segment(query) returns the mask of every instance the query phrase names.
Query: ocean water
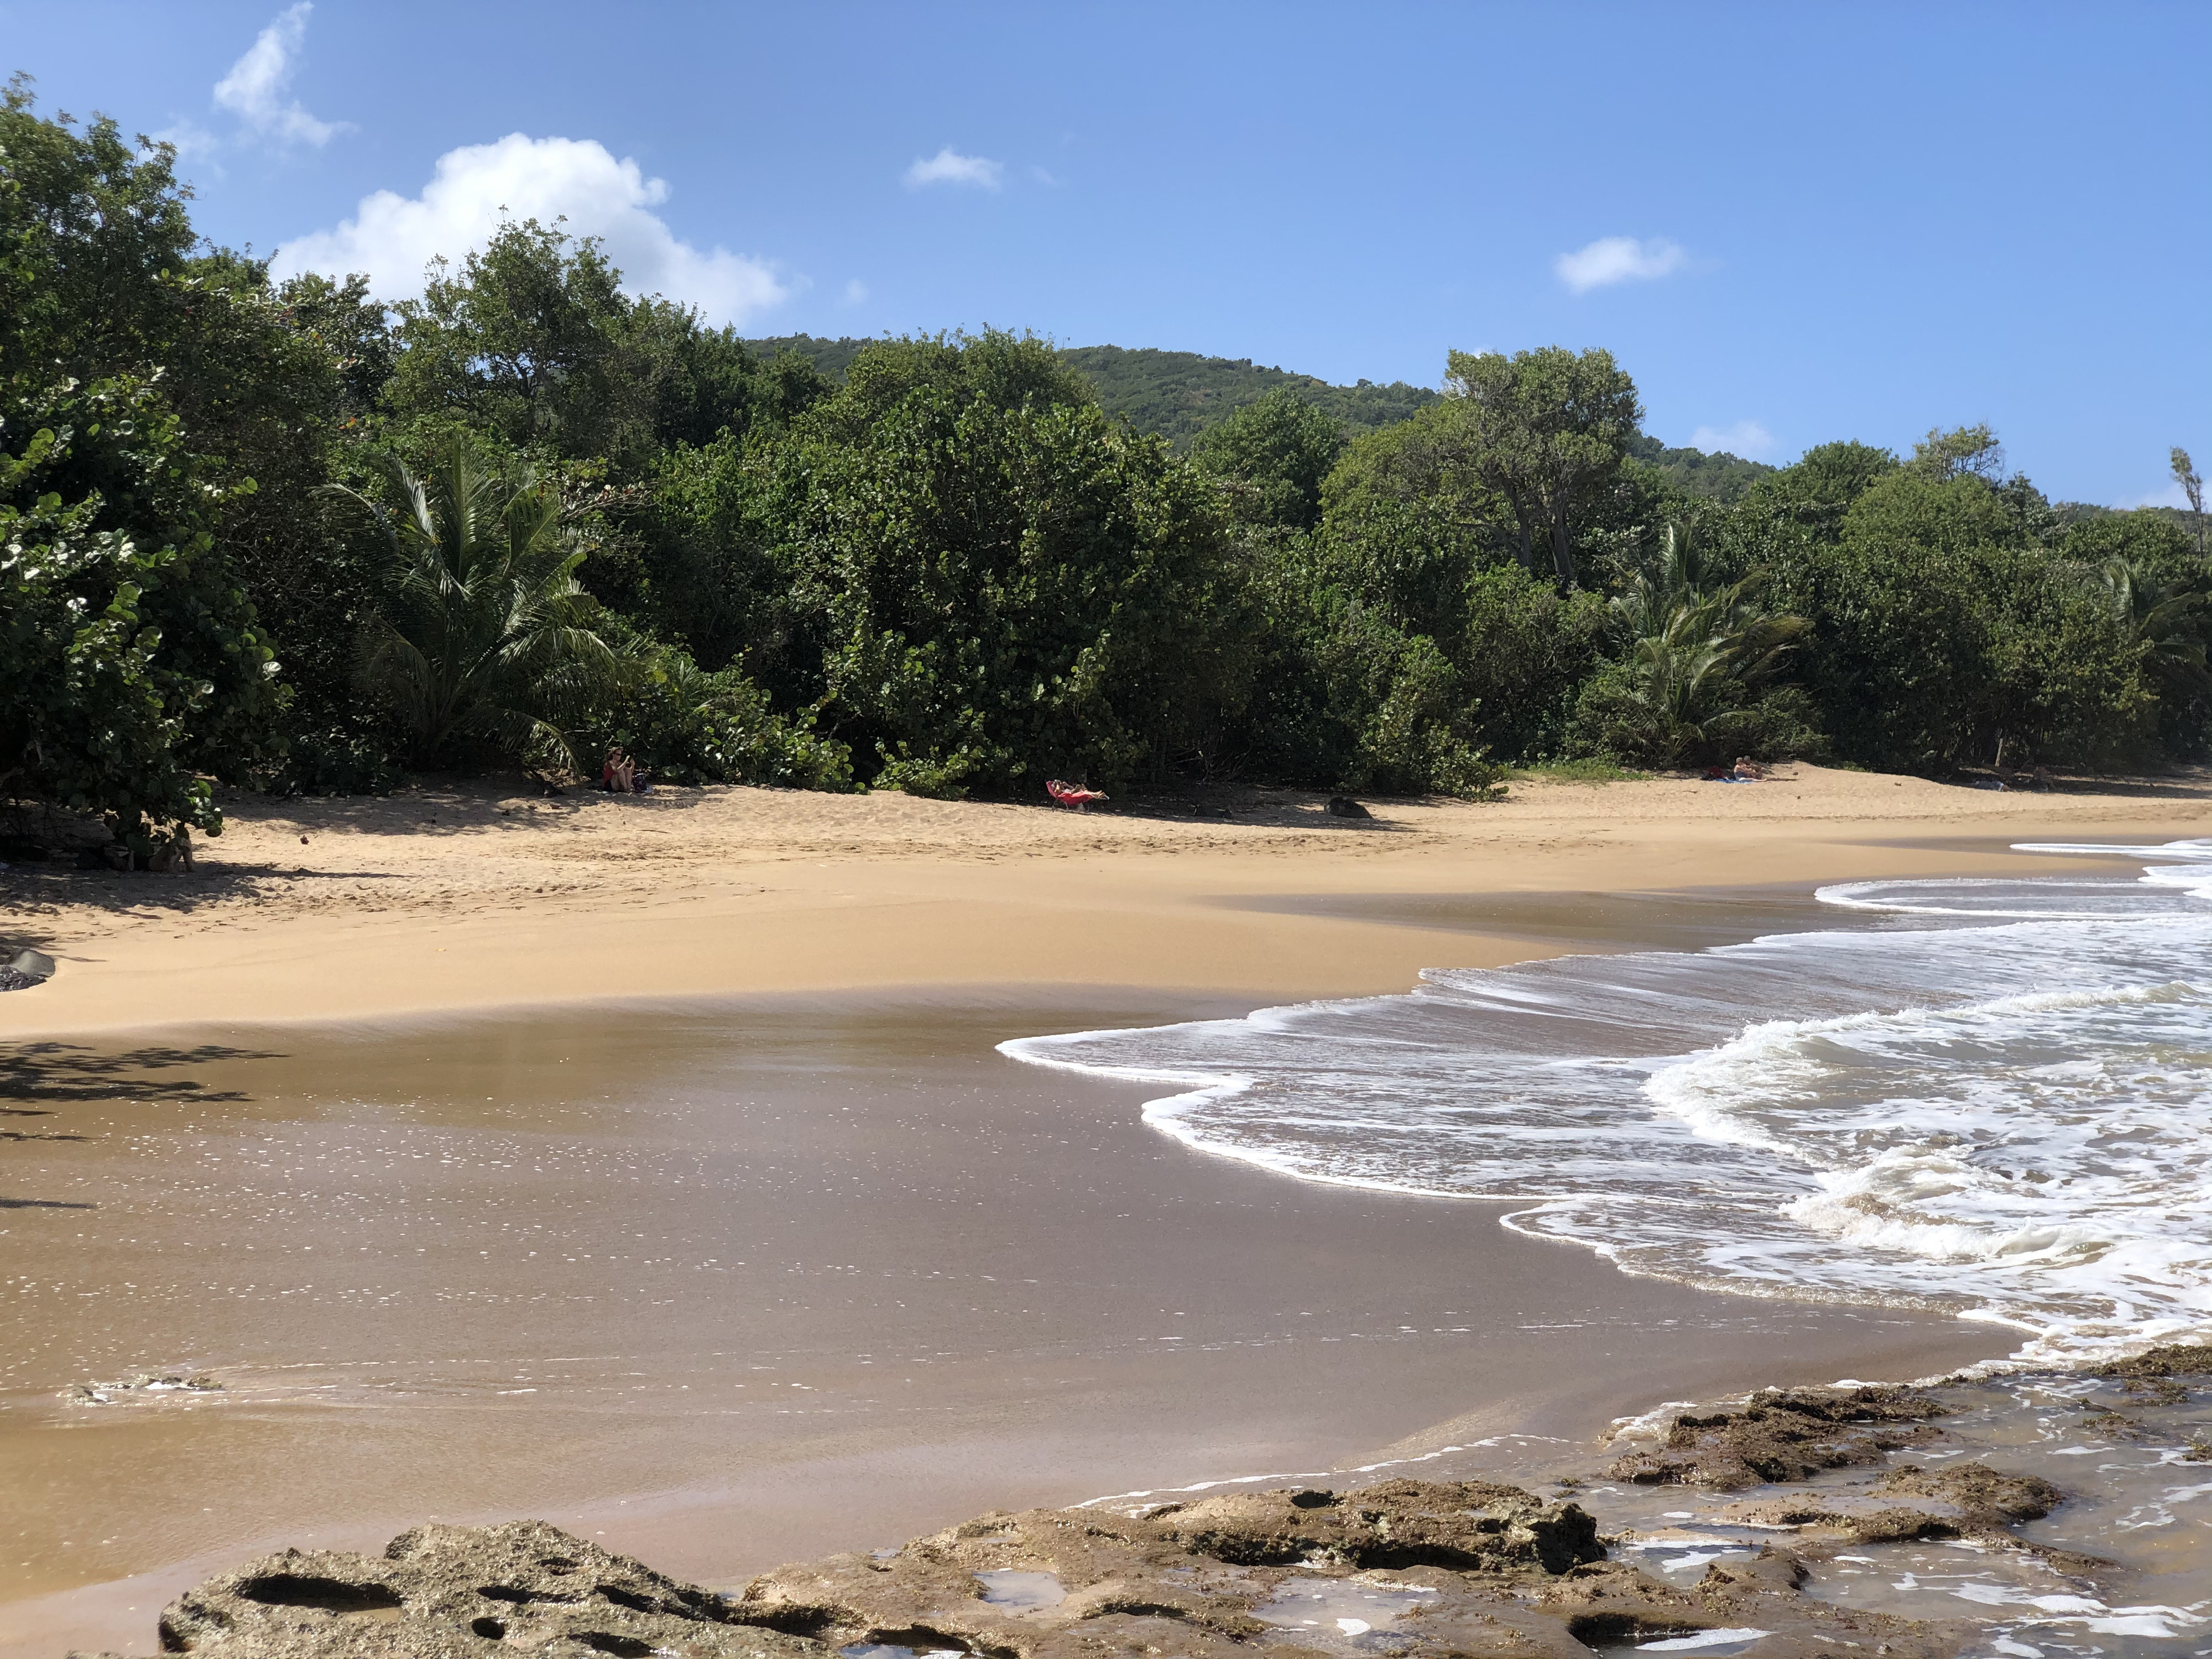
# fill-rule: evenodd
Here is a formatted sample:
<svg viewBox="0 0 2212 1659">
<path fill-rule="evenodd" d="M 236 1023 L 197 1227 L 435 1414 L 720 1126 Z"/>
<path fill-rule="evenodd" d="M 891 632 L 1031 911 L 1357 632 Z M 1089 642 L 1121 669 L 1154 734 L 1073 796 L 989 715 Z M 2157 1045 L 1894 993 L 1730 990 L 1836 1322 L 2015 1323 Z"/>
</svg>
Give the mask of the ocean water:
<svg viewBox="0 0 2212 1659">
<path fill-rule="evenodd" d="M 1505 1227 L 1595 1249 L 1627 1272 L 1769 1297 L 1920 1307 L 2012 1328 L 2014 1362 L 1943 1387 L 1945 1442 L 1899 1458 L 1978 1457 L 2054 1480 L 2068 1500 L 2017 1549 L 1964 1540 L 1866 1546 L 1822 1564 L 1809 1589 L 1838 1603 L 1978 1627 L 1971 1659 L 2172 1659 L 2212 1653 L 2212 1477 L 2201 1404 L 2100 1383 L 2087 1367 L 2161 1342 L 2212 1340 L 2212 839 L 2136 847 L 2025 844 L 2020 850 L 2140 860 L 2139 877 L 1859 882 L 1821 890 L 1838 925 L 1697 951 L 1570 957 L 1490 970 L 1432 969 L 1407 994 L 1262 1009 L 1243 1018 L 1019 1039 L 1001 1048 L 1021 1060 L 1159 1084 L 1146 1120 L 1192 1146 L 1298 1178 L 1486 1201 Z M 1500 1438 L 1388 1464 L 1300 1476 L 1342 1486 L 1400 1474 L 1572 1481 L 1617 1544 L 1662 1577 L 1689 1583 L 1718 1555 L 1754 1552 L 1778 1532 L 1729 1519 L 1732 1495 L 1620 1486 L 1601 1473 L 1620 1442 L 1597 1451 Z M 2041 1550 L 2084 1551 L 2117 1564 L 2110 1580 Z"/>
<path fill-rule="evenodd" d="M 1502 1202 L 1503 1225 L 1598 1250 L 1626 1271 L 1756 1295 L 1922 1307 L 2013 1328 L 2021 1362 L 2067 1365 L 2175 1340 L 2212 1340 L 2212 839 L 2130 848 L 2036 844 L 2020 850 L 2138 858 L 2140 877 L 1855 882 L 1821 890 L 1839 925 L 1698 951 L 1571 957 L 1490 970 L 1433 969 L 1406 994 L 1261 1009 L 1243 1018 L 1017 1039 L 1001 1047 L 1020 1060 L 1164 1085 L 1146 1118 L 1191 1146 L 1307 1180 Z"/>
</svg>

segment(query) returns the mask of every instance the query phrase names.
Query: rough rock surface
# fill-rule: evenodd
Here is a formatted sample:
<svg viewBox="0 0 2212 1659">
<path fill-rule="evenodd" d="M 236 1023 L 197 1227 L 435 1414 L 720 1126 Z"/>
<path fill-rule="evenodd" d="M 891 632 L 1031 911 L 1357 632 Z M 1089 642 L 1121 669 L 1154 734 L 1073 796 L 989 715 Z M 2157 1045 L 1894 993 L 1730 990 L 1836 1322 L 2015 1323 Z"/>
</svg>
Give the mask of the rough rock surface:
<svg viewBox="0 0 2212 1659">
<path fill-rule="evenodd" d="M 2103 1377 L 2130 1379 L 2165 1378 L 2212 1374 L 2212 1344 L 2186 1344 L 2156 1346 L 2141 1354 L 2097 1367 L 2089 1374 Z"/>
<path fill-rule="evenodd" d="M 1607 1477 L 1642 1484 L 1686 1484 L 1734 1490 L 1761 1484 L 1802 1480 L 1822 1470 L 1876 1462 L 1890 1451 L 1921 1443 L 1934 1436 L 1927 1420 L 1944 1414 L 1949 1408 L 1924 1390 L 1881 1384 L 1846 1389 L 1802 1389 L 1760 1391 L 1739 1409 L 1678 1416 L 1661 1449 L 1631 1453 L 1607 1467 Z"/>
<path fill-rule="evenodd" d="M 1948 1659 L 1961 1632 L 1847 1609 L 1805 1596 L 1797 1559 L 1778 1550 L 1713 1565 L 1697 1585 L 1674 1586 L 1606 1556 L 1590 1517 L 1577 1506 L 1490 1483 L 1392 1482 L 1343 1494 L 1309 1490 L 1241 1493 L 1126 1514 L 1103 1510 L 994 1513 L 878 1555 L 847 1554 L 771 1571 L 732 1598 L 678 1583 L 537 1521 L 479 1528 L 423 1527 L 396 1539 L 383 1557 L 284 1552 L 201 1586 L 167 1608 L 158 1626 L 163 1650 L 241 1659 L 487 1659 L 516 1649 L 556 1659 L 598 1655 L 826 1659 L 839 1647 L 952 1650 L 988 1659 L 1347 1659 L 1382 1653 L 1410 1659 L 1589 1659 L 1589 1650 L 1712 1629 L 1763 1631 L 1752 1659 L 1799 1659 L 1856 1646 L 1897 1659 Z"/>
<path fill-rule="evenodd" d="M 1873 1491 L 1882 1495 L 1912 1496 L 1936 1500 L 1968 1523 L 1996 1526 L 2041 1518 L 2050 1514 L 2063 1498 L 2057 1486 L 2036 1476 L 2002 1473 L 1980 1462 L 1947 1464 L 1931 1471 L 1912 1464 L 1901 1465 L 1875 1483 Z"/>
<path fill-rule="evenodd" d="M 285 1551 L 190 1590 L 162 1612 L 157 1630 L 162 1652 L 292 1659 L 482 1659 L 507 1644 L 556 1659 L 672 1653 L 724 1659 L 821 1659 L 820 1644 L 737 1622 L 725 1597 L 673 1580 L 538 1521 L 480 1528 L 422 1526 L 395 1538 L 381 1559 L 345 1553 Z"/>
</svg>

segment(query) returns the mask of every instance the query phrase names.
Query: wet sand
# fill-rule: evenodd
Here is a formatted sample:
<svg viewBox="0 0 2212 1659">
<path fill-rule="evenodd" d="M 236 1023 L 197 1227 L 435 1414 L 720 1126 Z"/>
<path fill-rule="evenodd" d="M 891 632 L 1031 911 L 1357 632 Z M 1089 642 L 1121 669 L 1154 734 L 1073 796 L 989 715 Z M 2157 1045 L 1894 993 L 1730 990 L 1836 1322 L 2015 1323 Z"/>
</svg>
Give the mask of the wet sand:
<svg viewBox="0 0 2212 1659">
<path fill-rule="evenodd" d="M 1782 788 L 1543 787 L 1504 808 L 1400 803 L 1353 830 L 1285 799 L 1229 824 L 1054 817 L 1012 807 L 720 791 L 645 812 L 618 802 L 517 803 L 481 787 L 362 803 L 260 804 L 191 878 L 9 872 L 9 927 L 64 958 L 52 986 L 1 998 L 0 1412 L 0 1656 L 145 1645 L 157 1607 L 185 1585 L 279 1544 L 371 1546 L 420 1521 L 541 1515 L 684 1576 L 727 1584 L 774 1561 L 899 1539 L 980 1510 L 1229 1475 L 1326 1468 L 1519 1428 L 1585 1437 L 1614 1414 L 1764 1382 L 1924 1375 L 2007 1350 L 2006 1334 L 1924 1316 L 1723 1297 L 1626 1278 L 1589 1255 L 1506 1234 L 1494 1206 L 1304 1185 L 1184 1150 L 1139 1122 L 1140 1090 L 1023 1067 L 991 1050 L 1004 1037 L 1404 988 L 1423 965 L 1490 965 L 1565 950 L 1703 945 L 1812 919 L 1815 880 L 2021 868 L 2003 842 L 2043 836 L 2162 839 L 2200 830 L 2203 781 L 2117 798 L 2035 802 L 1808 769 Z M 211 1370 L 222 1390 L 65 1404 L 65 1389 L 152 1370 Z"/>
<path fill-rule="evenodd" d="M 1142 1090 L 1024 1067 L 992 1051 L 1003 1036 L 1240 1011 L 1256 1000 L 1000 993 L 672 1005 L 385 1025 L 204 1030 L 154 1041 L 25 1043 L 9 1063 L 9 1153 L 0 1368 L 0 1655 L 143 1645 L 161 1601 L 208 1571 L 282 1543 L 371 1547 L 415 1522 L 540 1515 L 679 1576 L 726 1586 L 780 1560 L 900 1540 L 988 1508 L 1063 1504 L 1145 1486 L 1328 1467 L 1515 1431 L 1584 1438 L 1614 1415 L 1760 1382 L 1926 1375 L 2006 1351 L 2005 1334 L 1919 1315 L 1724 1297 L 1626 1277 L 1583 1250 L 1516 1237 L 1496 1224 L 1500 1206 L 1314 1187 L 1189 1152 L 1139 1122 Z M 1765 893 L 1692 907 L 1569 899 L 1516 920 L 1565 944 L 1686 944 L 1810 919 L 1804 902 Z M 108 1406 L 64 1402 L 66 1389 L 157 1370 L 211 1372 L 220 1394 L 126 1394 Z"/>
</svg>

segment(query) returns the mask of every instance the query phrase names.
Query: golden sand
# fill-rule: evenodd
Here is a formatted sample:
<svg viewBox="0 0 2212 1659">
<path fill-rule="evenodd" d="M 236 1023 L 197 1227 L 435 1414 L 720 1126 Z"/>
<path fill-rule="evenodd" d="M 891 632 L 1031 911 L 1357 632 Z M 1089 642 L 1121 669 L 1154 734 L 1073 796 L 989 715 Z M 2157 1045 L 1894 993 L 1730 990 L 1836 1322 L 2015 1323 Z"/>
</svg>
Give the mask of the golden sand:
<svg viewBox="0 0 2212 1659">
<path fill-rule="evenodd" d="M 482 782 L 415 787 L 387 799 L 227 801 L 230 823 L 190 876 L 15 871 L 0 878 L 4 935 L 55 953 L 62 971 L 37 993 L 0 997 L 0 1034 L 30 1035 L 212 1020 L 313 1020 L 555 1003 L 570 1000 L 961 985 L 1133 986 L 1286 998 L 1396 991 L 1438 959 L 1434 934 L 1407 917 L 1252 906 L 1269 898 L 1678 890 L 1985 871 L 2009 841 L 2051 837 L 2159 841 L 2205 831 L 2212 775 L 2056 793 L 1996 793 L 1912 779 L 1798 766 L 1756 786 L 1665 780 L 1595 785 L 1522 781 L 1504 802 L 1376 801 L 1369 821 L 1330 818 L 1321 797 L 1291 792 L 1221 791 L 1210 808 L 1139 803 L 1080 813 L 1043 806 L 720 787 L 621 798 L 581 793 L 543 799 Z M 1519 941 L 1458 939 L 1454 961 L 1483 966 L 1529 954 Z"/>
</svg>

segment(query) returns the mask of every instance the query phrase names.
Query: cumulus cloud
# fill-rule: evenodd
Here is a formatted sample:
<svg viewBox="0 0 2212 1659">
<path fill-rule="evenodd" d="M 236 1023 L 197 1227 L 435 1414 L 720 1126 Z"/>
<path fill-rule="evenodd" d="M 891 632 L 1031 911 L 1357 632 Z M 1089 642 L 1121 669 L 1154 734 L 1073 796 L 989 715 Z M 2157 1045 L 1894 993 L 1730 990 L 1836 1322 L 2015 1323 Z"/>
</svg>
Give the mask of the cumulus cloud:
<svg viewBox="0 0 2212 1659">
<path fill-rule="evenodd" d="M 1681 268 L 1688 258 L 1684 248 L 1664 238 L 1644 240 L 1623 236 L 1601 238 L 1573 252 L 1559 254 L 1554 262 L 1554 271 L 1571 290 L 1577 294 L 1630 280 L 1650 280 L 1664 276 Z"/>
<path fill-rule="evenodd" d="M 870 291 L 866 284 L 860 279 L 854 278 L 848 281 L 845 285 L 843 295 L 845 302 L 849 305 L 863 304 L 870 296 Z"/>
<path fill-rule="evenodd" d="M 238 116 L 244 125 L 258 136 L 320 146 L 345 128 L 343 124 L 320 121 L 288 94 L 312 7 L 308 0 L 300 0 L 266 27 L 214 89 L 214 104 Z"/>
<path fill-rule="evenodd" d="M 652 209 L 668 198 L 666 182 L 645 177 L 634 160 L 617 159 L 599 143 L 514 133 L 494 143 L 454 149 L 438 159 L 433 178 L 416 198 L 404 198 L 387 189 L 362 198 L 354 216 L 335 227 L 286 242 L 276 251 L 271 270 L 281 277 L 311 270 L 333 274 L 366 272 L 378 297 L 395 300 L 421 295 L 427 265 L 439 256 L 454 260 L 484 244 L 503 220 L 535 218 L 549 225 L 563 216 L 571 234 L 599 237 L 633 292 L 656 292 L 697 307 L 716 323 L 739 324 L 786 300 L 789 291 L 767 264 L 719 248 L 706 252 L 679 239 Z"/>
<path fill-rule="evenodd" d="M 904 181 L 911 189 L 942 184 L 977 186 L 993 191 L 1000 190 L 1004 168 L 999 161 L 959 154 L 947 144 L 933 157 L 916 159 L 905 172 Z"/>
<path fill-rule="evenodd" d="M 1772 434 L 1758 422 L 1747 419 L 1724 428 L 1701 425 L 1692 434 L 1689 447 L 1709 453 L 1728 453 L 1744 459 L 1757 459 L 1771 452 L 1776 442 Z"/>
</svg>

